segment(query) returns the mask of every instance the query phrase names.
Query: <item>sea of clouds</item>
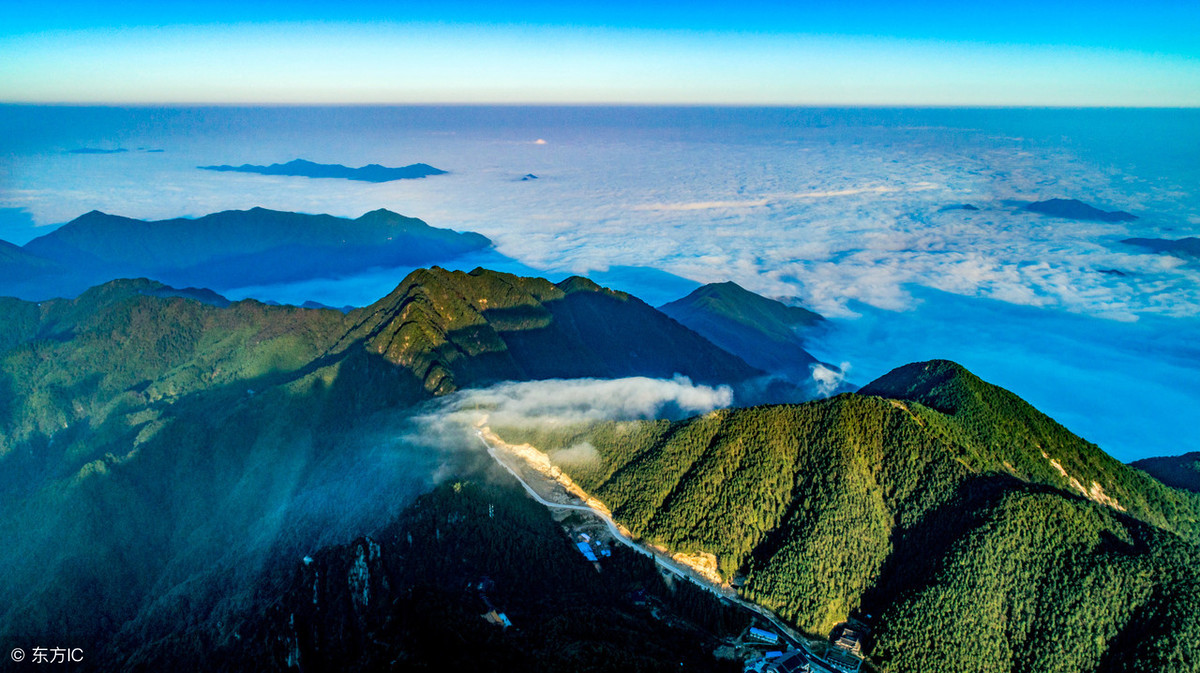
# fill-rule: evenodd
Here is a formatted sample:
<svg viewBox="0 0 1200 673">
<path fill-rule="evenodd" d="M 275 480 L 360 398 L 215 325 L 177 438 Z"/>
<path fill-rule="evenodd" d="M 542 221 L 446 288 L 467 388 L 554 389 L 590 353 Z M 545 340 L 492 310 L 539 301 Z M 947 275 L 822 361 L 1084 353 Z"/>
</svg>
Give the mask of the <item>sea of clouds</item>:
<svg viewBox="0 0 1200 673">
<path fill-rule="evenodd" d="M 586 274 L 660 304 L 683 294 L 698 283 L 731 280 L 765 295 L 788 298 L 833 318 L 838 328 L 814 347 L 828 363 L 848 362 L 858 384 L 921 356 L 937 343 L 983 375 L 1036 398 L 1037 384 L 1021 383 L 1095 348 L 1114 354 L 1059 377 L 1067 383 L 1088 380 L 1086 389 L 1031 400 L 1122 458 L 1197 448 L 1178 420 L 1200 406 L 1200 390 L 1191 384 L 1144 421 L 1168 431 L 1136 441 L 1104 430 L 1107 401 L 1175 387 L 1167 371 L 1200 365 L 1200 357 L 1184 345 L 1200 332 L 1200 266 L 1175 257 L 1146 253 L 1118 242 L 1132 236 L 1181 238 L 1200 231 L 1200 141 L 1200 119 L 1157 111 L 963 111 L 518 108 L 202 109 L 107 111 L 19 109 L 3 110 L 23 132 L 0 162 L 0 207 L 7 214 L 5 233 L 20 243 L 44 229 L 33 228 L 64 222 L 91 209 L 153 219 L 256 206 L 353 216 L 381 206 L 445 227 L 481 232 L 496 241 L 496 254 L 463 262 L 551 276 Z M 451 172 L 446 176 L 378 184 L 200 171 L 198 165 L 282 162 L 297 158 L 350 165 L 428 163 Z M 331 305 L 364 304 L 394 288 L 403 270 L 373 270 L 358 277 L 233 293 L 296 302 L 310 298 Z M 1135 222 L 1098 223 L 1044 217 L 1022 210 L 1027 202 L 1058 196 L 1139 215 Z M 78 147 L 128 148 L 120 154 L 69 154 Z M 1012 338 L 999 339 L 995 326 L 1011 323 Z"/>
</svg>

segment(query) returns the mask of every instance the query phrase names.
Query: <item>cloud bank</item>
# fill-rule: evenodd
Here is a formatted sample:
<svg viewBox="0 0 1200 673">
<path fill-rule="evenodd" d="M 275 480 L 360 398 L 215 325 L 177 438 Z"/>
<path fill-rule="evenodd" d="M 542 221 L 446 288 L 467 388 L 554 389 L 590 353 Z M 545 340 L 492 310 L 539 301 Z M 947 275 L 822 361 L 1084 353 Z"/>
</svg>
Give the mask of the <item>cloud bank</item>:
<svg viewBox="0 0 1200 673">
<path fill-rule="evenodd" d="M 414 419 L 422 434 L 444 435 L 455 427 L 472 428 L 483 421 L 496 426 L 553 426 L 613 420 L 632 420 L 658 418 L 683 418 L 730 406 L 733 402 L 733 391 L 727 386 L 714 387 L 694 384 L 686 377 L 678 376 L 670 380 L 635 377 L 616 379 L 560 379 L 525 382 L 503 382 L 487 388 L 462 390 L 434 403 L 434 407 Z"/>
<path fill-rule="evenodd" d="M 0 192 L 0 208 L 25 208 L 38 224 L 62 223 L 94 208 L 135 217 L 165 218 L 256 206 L 353 216 L 381 206 L 425 219 L 435 226 L 477 231 L 495 240 L 500 252 L 547 275 L 588 272 L 617 266 L 654 268 L 700 282 L 732 280 L 764 295 L 796 297 L 825 314 L 850 316 L 853 303 L 906 311 L 917 305 L 906 285 L 1125 320 L 1148 314 L 1200 315 L 1200 269 L 1115 243 L 1128 236 L 1194 235 L 1200 216 L 1200 193 L 1191 185 L 1200 157 L 1177 149 L 1185 129 L 1147 123 L 1134 149 L 1103 118 L 1042 121 L 1056 112 L 844 111 L 841 116 L 817 111 L 723 114 L 698 110 L 660 120 L 652 109 L 638 115 L 595 111 L 382 110 L 307 112 L 283 110 L 277 112 L 161 113 L 153 120 L 93 122 L 87 118 L 49 119 L 41 144 L 25 139 Z M 297 157 L 348 164 L 426 161 L 453 171 L 434 182 L 341 185 L 267 176 L 206 174 L 194 167 L 211 163 L 284 161 Z M 1110 224 L 1048 218 L 1025 212 L 1017 202 L 1066 196 L 1140 214 L 1138 222 Z M 162 154 L 68 155 L 60 148 L 115 143 L 168 149 Z M 538 181 L 514 182 L 513 176 L 536 173 Z M 980 210 L 943 210 L 966 202 Z M 549 137 L 555 141 L 537 146 L 528 139 Z"/>
<path fill-rule="evenodd" d="M 1144 372 L 1145 387 L 1095 357 L 1077 370 L 1093 395 L 1046 395 L 1040 406 L 1089 438 L 1114 415 L 1105 401 L 1164 388 L 1181 401 L 1168 410 L 1142 409 L 1145 427 L 1171 427 L 1180 410 L 1200 405 L 1195 385 L 1180 387 L 1160 361 L 1162 339 L 1193 335 L 1200 310 L 1200 266 L 1120 245 L 1124 237 L 1180 237 L 1200 235 L 1200 111 L 978 110 L 811 110 L 446 108 L 127 111 L 106 117 L 93 111 L 55 108 L 16 124 L 30 132 L 0 140 L 13 148 L 0 163 L 0 208 L 24 208 L 38 225 L 61 223 L 93 209 L 155 219 L 257 206 L 355 217 L 380 206 L 422 218 L 435 226 L 477 231 L 495 241 L 516 272 L 549 275 L 655 268 L 651 273 L 597 273 L 603 282 L 662 304 L 688 292 L 687 282 L 735 281 L 752 291 L 793 300 L 842 322 L 836 338 L 820 356 L 827 362 L 852 361 L 859 384 L 903 362 L 963 352 L 953 334 L 979 334 L 973 353 L 1003 347 L 1009 380 L 1073 353 L 1112 350 Z M 453 171 L 434 182 L 334 185 L 296 178 L 205 173 L 197 165 L 288 161 L 298 156 L 325 163 L 406 165 L 420 160 Z M 251 289 L 259 296 L 297 302 L 314 298 L 328 305 L 363 304 L 391 291 L 405 270 L 375 270 L 333 283 Z M 1133 223 L 1093 223 L 1045 217 L 1024 211 L 1021 203 L 1053 197 L 1078 198 L 1100 208 L 1128 210 L 1141 218 Z M 1121 325 L 1147 324 L 1146 330 L 1070 329 L 1054 354 L 1041 347 L 1064 321 L 1063 313 Z M 165 153 L 65 155 L 67 147 L 117 146 L 165 148 Z M 1136 450 L 1147 443 L 1114 430 L 1105 448 Z M 1016 341 L 996 332 L 1016 314 L 1024 324 Z M 944 295 L 963 298 L 966 308 L 943 311 Z M 1200 356 L 1177 356 L 1194 372 Z M 964 203 L 978 210 L 946 209 Z M 2 115 L 34 114 L 0 109 Z M 539 180 L 515 180 L 530 172 Z"/>
</svg>

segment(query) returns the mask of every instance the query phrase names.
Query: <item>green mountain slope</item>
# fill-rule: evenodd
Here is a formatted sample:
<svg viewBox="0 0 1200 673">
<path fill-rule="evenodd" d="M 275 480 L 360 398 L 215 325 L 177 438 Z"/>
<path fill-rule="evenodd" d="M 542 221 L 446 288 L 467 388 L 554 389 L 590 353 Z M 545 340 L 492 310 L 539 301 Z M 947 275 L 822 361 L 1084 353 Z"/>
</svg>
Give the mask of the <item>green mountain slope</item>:
<svg viewBox="0 0 1200 673">
<path fill-rule="evenodd" d="M 0 291 L 9 286 L 25 283 L 29 279 L 51 273 L 63 271 L 55 262 L 36 255 L 10 243 L 0 240 Z"/>
<path fill-rule="evenodd" d="M 1192 499 L 1183 497 L 1104 453 L 1098 446 L 1080 438 L 1009 391 L 987 383 L 953 362 L 939 360 L 902 366 L 862 388 L 858 394 L 914 401 L 941 413 L 935 427 L 964 452 L 960 457 L 973 469 L 1005 471 L 1021 479 L 1053 485 L 1103 503 L 1194 540 L 1200 540 L 1200 520 Z"/>
<path fill-rule="evenodd" d="M 374 267 L 419 266 L 452 259 L 464 253 L 488 249 L 492 242 L 479 234 L 434 228 L 422 221 L 380 209 L 353 219 L 254 208 L 246 211 L 224 211 L 197 218 L 144 221 L 92 211 L 25 245 L 21 250 L 30 258 L 47 260 L 53 264 L 38 271 L 36 284 L 15 278 L 0 287 L 0 292 L 33 299 L 75 295 L 88 287 L 116 278 L 148 277 L 177 286 L 198 286 L 221 290 L 252 285 L 331 277 Z M 6 277 L 8 266 L 0 256 L 0 282 Z"/>
<path fill-rule="evenodd" d="M 659 307 L 660 311 L 700 334 L 722 348 L 739 356 L 753 366 L 765 371 L 784 373 L 800 380 L 807 380 L 810 376 L 810 366 L 817 360 L 804 349 L 804 335 L 820 327 L 824 319 L 819 314 L 757 295 L 731 282 L 704 285 L 683 298 Z"/>
<path fill-rule="evenodd" d="M 469 275 L 434 269 L 411 273 L 391 296 L 359 312 L 268 306 L 251 300 L 227 304 L 197 291 L 176 291 L 149 280 L 113 281 L 73 298 L 34 303 L 0 299 L 0 512 L 0 535 L 10 542 L 0 552 L 0 639 L 66 636 L 98 646 L 123 628 L 135 629 L 149 616 L 183 612 L 204 623 L 220 621 L 220 605 L 242 601 L 260 572 L 281 555 L 331 542 L 350 528 L 384 519 L 429 483 L 437 469 L 456 460 L 405 445 L 400 427 L 408 408 L 439 393 L 505 378 L 686 374 L 700 380 L 733 382 L 756 371 L 632 297 L 608 291 L 578 278 L 554 284 L 479 270 Z"/>
<path fill-rule="evenodd" d="M 1191 452 L 1179 456 L 1157 457 L 1144 459 L 1133 462 L 1131 466 L 1147 473 L 1168 486 L 1194 492 L 1200 492 L 1200 452 Z"/>
<path fill-rule="evenodd" d="M 643 376 L 666 377 L 681 373 L 704 383 L 746 380 L 760 373 L 632 296 L 603 288 L 582 277 L 571 277 L 555 285 L 541 278 L 526 278 L 478 269 L 468 274 L 434 269 L 415 271 L 396 290 L 375 304 L 348 314 L 353 327 L 347 338 L 364 340 L 369 350 L 414 371 L 430 392 L 448 393 L 470 382 L 558 378 Z"/>
<path fill-rule="evenodd" d="M 544 508 L 529 499 L 509 477 L 496 484 L 453 480 L 424 495 L 383 528 L 350 542 L 330 546 L 289 562 L 263 582 L 261 597 L 230 616 L 226 634 L 175 635 L 170 622 L 162 627 L 171 636 L 159 641 L 130 637 L 103 670 L 158 671 L 201 660 L 208 671 L 377 670 L 603 671 L 741 671 L 741 665 L 712 658 L 720 637 L 736 634 L 747 622 L 745 614 L 688 584 L 667 585 L 649 560 L 620 547 L 597 573 Z M 506 614 L 513 625 L 505 629 L 481 618 L 491 607 Z"/>
<path fill-rule="evenodd" d="M 556 451 L 588 441 L 599 457 L 591 462 L 560 463 L 564 470 L 613 510 L 615 517 L 637 535 L 676 551 L 714 553 L 724 577 L 745 574 L 744 594 L 819 636 L 855 612 L 879 615 L 873 661 L 885 671 L 1095 670 L 1102 664 L 1148 671 L 1159 661 L 1196 662 L 1194 603 L 1200 585 L 1196 522 L 1200 499 L 1167 488 L 1107 457 L 1004 390 L 986 384 L 953 363 L 931 362 L 904 367 L 865 388 L 867 395 L 846 395 L 807 404 L 720 411 L 682 422 L 621 423 L 554 431 L 502 431 L 502 435 Z M 1089 484 L 1086 498 L 1073 487 L 1071 477 Z M 1071 475 L 1065 478 L 1049 461 L 1055 460 Z"/>
</svg>

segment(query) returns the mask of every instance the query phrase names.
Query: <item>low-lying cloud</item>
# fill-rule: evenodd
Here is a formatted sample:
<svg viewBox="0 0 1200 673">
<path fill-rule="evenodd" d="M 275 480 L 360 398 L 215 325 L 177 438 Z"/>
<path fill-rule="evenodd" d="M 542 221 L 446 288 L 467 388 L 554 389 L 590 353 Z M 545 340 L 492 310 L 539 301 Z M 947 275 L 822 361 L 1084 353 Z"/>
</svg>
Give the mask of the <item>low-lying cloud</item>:
<svg viewBox="0 0 1200 673">
<path fill-rule="evenodd" d="M 599 422 L 663 418 L 678 419 L 709 412 L 733 404 L 734 394 L 728 386 L 715 387 L 694 384 L 686 377 L 678 376 L 672 379 L 633 377 L 617 379 L 560 379 L 524 382 L 503 382 L 487 388 L 462 390 L 430 403 L 414 417 L 404 440 L 408 444 L 425 447 L 429 454 L 442 456 L 442 467 L 435 472 L 435 481 L 451 475 L 483 469 L 490 465 L 490 458 L 483 454 L 475 432 L 477 427 L 547 429 Z M 595 447 L 582 443 L 557 451 L 555 459 L 564 462 L 587 462 L 596 459 Z"/>
<path fill-rule="evenodd" d="M 821 363 L 814 364 L 811 368 L 811 376 L 819 394 L 823 397 L 828 397 L 839 391 L 846 384 L 846 378 L 851 366 L 849 362 L 842 362 L 840 368 L 834 368 Z"/>
<path fill-rule="evenodd" d="M 551 456 L 556 463 L 572 465 L 589 464 L 597 462 L 600 457 L 594 446 L 589 442 L 584 441 L 567 448 L 554 451 L 551 452 Z"/>
<path fill-rule="evenodd" d="M 462 390 L 435 402 L 433 408 L 414 419 L 420 434 L 427 437 L 454 434 L 458 428 L 472 428 L 484 422 L 497 427 L 554 426 L 604 421 L 687 417 L 730 406 L 735 398 L 729 386 L 714 387 L 692 383 L 687 377 L 678 376 L 672 379 L 633 377 L 617 379 L 560 379 L 524 382 L 504 382 L 487 388 Z"/>
</svg>

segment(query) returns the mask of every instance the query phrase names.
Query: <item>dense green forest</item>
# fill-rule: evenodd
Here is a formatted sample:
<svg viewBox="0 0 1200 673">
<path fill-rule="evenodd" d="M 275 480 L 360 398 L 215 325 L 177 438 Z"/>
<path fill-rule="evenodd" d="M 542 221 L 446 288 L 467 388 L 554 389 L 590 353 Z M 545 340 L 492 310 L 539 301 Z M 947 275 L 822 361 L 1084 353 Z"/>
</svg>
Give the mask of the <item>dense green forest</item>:
<svg viewBox="0 0 1200 673">
<path fill-rule="evenodd" d="M 1200 452 L 1191 452 L 1179 456 L 1157 457 L 1144 459 L 1133 462 L 1131 466 L 1144 471 L 1169 486 L 1195 492 L 1200 492 Z"/>
<path fill-rule="evenodd" d="M 259 596 L 228 617 L 221 627 L 149 641 L 139 636 L 122 638 L 107 670 L 158 671 L 202 660 L 209 671 L 339 670 L 344 671 L 397 670 L 590 671 L 740 671 L 740 665 L 712 657 L 720 638 L 738 634 L 749 623 L 746 613 L 687 583 L 666 584 L 650 559 L 619 547 L 599 572 L 584 559 L 546 509 L 526 497 L 510 476 L 478 481 L 450 480 L 421 497 L 380 530 L 349 543 L 329 546 L 276 569 L 260 582 Z M 505 630 L 480 618 L 491 607 L 505 613 L 513 625 Z"/>
<path fill-rule="evenodd" d="M 555 451 L 588 443 L 597 459 L 562 463 L 562 467 L 637 535 L 677 551 L 716 553 L 724 577 L 745 574 L 744 595 L 769 607 L 811 634 L 824 634 L 853 613 L 877 616 L 873 662 L 884 671 L 1133 670 L 1195 670 L 1200 553 L 1196 545 L 1200 498 L 1165 486 L 1115 461 L 1008 392 L 985 383 L 953 363 L 936 361 L 902 367 L 856 393 L 805 404 L 718 411 L 681 422 L 622 422 L 562 429 L 501 429 L 501 436 Z"/>
<path fill-rule="evenodd" d="M 624 554 L 600 577 L 570 547 L 539 506 L 487 483 L 449 485 L 403 510 L 449 468 L 475 473 L 484 459 L 467 452 L 447 456 L 405 443 L 407 410 L 435 396 L 503 379 L 686 374 L 698 381 L 735 384 L 760 372 L 641 302 L 576 277 L 557 284 L 480 270 L 468 274 L 435 269 L 416 271 L 376 304 L 350 313 L 224 301 L 210 293 L 173 290 L 152 281 L 115 281 L 65 301 L 0 300 L 0 530 L 0 639 L 52 639 L 128 668 L 163 670 L 176 653 L 219 652 L 216 668 L 243 669 L 248 658 L 282 667 L 292 654 L 323 662 L 318 646 L 362 653 L 348 668 L 373 668 L 404 655 L 413 668 L 484 664 L 512 670 L 663 670 L 664 662 L 704 668 L 715 664 L 699 645 L 741 624 L 739 616 L 686 586 L 667 591 L 645 560 Z M 1192 670 L 1196 668 L 1200 495 L 1169 487 L 1107 456 L 1007 391 L 989 385 L 953 363 L 936 361 L 903 366 L 855 394 L 803 404 L 718 411 L 690 420 L 612 423 L 558 429 L 496 428 L 505 436 L 554 450 L 592 446 L 562 466 L 637 535 L 677 550 L 713 552 L 724 576 L 745 575 L 744 594 L 818 636 L 852 613 L 875 615 L 871 662 L 882 671 Z M 504 633 L 480 619 L 465 583 L 481 572 L 497 583 L 491 596 L 519 628 Z M 347 578 L 361 576 L 360 554 L 380 601 L 359 612 Z M 676 618 L 647 620 L 640 591 Z M 484 503 L 496 505 L 496 519 L 483 520 Z M 367 529 L 374 538 L 344 543 Z"/>
<path fill-rule="evenodd" d="M 435 269 L 415 271 L 381 302 L 355 312 L 268 306 L 251 300 L 227 304 L 193 291 L 178 292 L 150 280 L 123 280 L 92 288 L 75 299 L 40 302 L 0 299 L 0 509 L 0 534 L 9 542 L 0 553 L 0 634 L 53 635 L 91 646 L 158 614 L 182 610 L 197 622 L 220 621 L 219 602 L 238 600 L 277 551 L 333 541 L 338 534 L 392 515 L 412 495 L 428 488 L 442 457 L 397 441 L 411 405 L 463 387 L 500 380 L 573 376 L 668 375 L 679 371 L 701 380 L 733 382 L 758 372 L 641 302 L 578 278 L 556 284 L 481 270 L 469 274 Z"/>
</svg>

